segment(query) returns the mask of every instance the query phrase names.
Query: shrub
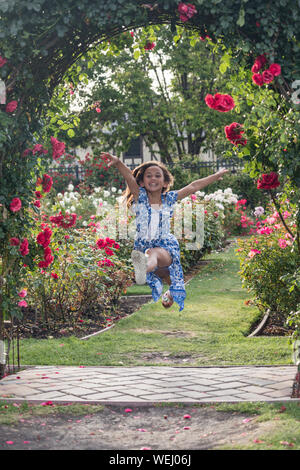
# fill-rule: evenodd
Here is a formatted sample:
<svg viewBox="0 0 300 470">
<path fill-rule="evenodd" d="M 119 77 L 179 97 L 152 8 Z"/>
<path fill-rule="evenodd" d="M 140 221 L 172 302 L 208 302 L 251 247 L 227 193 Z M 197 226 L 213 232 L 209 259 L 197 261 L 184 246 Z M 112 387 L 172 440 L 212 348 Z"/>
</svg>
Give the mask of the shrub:
<svg viewBox="0 0 300 470">
<path fill-rule="evenodd" d="M 267 217 L 263 222 L 259 224 L 256 235 L 244 240 L 238 240 L 238 246 L 237 253 L 240 260 L 240 274 L 242 278 L 244 287 L 254 294 L 256 304 L 264 313 L 268 308 L 274 317 L 280 318 L 282 323 L 285 323 L 291 312 L 296 311 L 299 307 L 299 296 L 300 292 L 298 282 L 296 275 L 299 269 L 300 256 L 294 240 L 280 221 L 277 212 L 273 212 L 272 217 Z M 286 222 L 292 223 L 293 215 L 286 216 Z"/>
</svg>

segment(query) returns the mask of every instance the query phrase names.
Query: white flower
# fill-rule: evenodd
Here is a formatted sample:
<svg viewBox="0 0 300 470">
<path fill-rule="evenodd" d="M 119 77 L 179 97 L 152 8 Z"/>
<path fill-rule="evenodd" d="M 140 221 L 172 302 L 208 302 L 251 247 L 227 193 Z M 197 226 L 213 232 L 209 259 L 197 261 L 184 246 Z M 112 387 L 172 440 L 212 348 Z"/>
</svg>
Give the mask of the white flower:
<svg viewBox="0 0 300 470">
<path fill-rule="evenodd" d="M 209 201 L 212 197 L 212 195 L 208 194 L 209 195 L 205 195 L 204 198 L 205 201 Z"/>
<path fill-rule="evenodd" d="M 228 203 L 231 203 L 236 204 L 238 200 L 235 196 L 233 196 L 227 199 Z"/>
<path fill-rule="evenodd" d="M 99 187 L 95 187 L 94 190 L 94 192 L 98 193 L 99 191 L 100 193 L 101 188 Z"/>
<path fill-rule="evenodd" d="M 112 187 L 111 190 L 114 194 L 117 190 L 115 187 Z"/>
<path fill-rule="evenodd" d="M 256 207 L 255 206 L 254 215 L 258 217 L 259 216 L 263 214 L 264 214 L 264 208 L 260 206 Z"/>
<path fill-rule="evenodd" d="M 57 196 L 57 197 L 59 200 L 63 199 L 63 194 L 62 193 L 58 193 Z"/>
<path fill-rule="evenodd" d="M 119 189 L 118 192 L 118 194 L 122 194 L 123 190 L 122 192 L 122 189 Z"/>
<path fill-rule="evenodd" d="M 224 208 L 223 204 L 219 203 L 216 203 L 216 205 L 219 209 L 224 210 Z"/>
<path fill-rule="evenodd" d="M 110 192 L 106 190 L 104 190 L 103 193 L 104 197 L 109 197 L 110 196 Z"/>
<path fill-rule="evenodd" d="M 84 221 L 83 220 L 82 225 L 86 227 L 88 225 L 86 221 Z"/>
<path fill-rule="evenodd" d="M 200 191 L 196 191 L 195 194 L 200 197 L 204 197 L 205 193 L 206 192 Z"/>
<path fill-rule="evenodd" d="M 73 191 L 74 189 L 74 187 L 71 183 L 69 184 L 67 189 L 70 191 Z"/>
<path fill-rule="evenodd" d="M 76 210 L 74 206 L 71 206 L 70 209 L 72 212 L 75 212 Z"/>
<path fill-rule="evenodd" d="M 228 195 L 232 194 L 232 189 L 231 188 L 227 188 L 224 190 L 224 194 L 230 194 Z"/>
</svg>

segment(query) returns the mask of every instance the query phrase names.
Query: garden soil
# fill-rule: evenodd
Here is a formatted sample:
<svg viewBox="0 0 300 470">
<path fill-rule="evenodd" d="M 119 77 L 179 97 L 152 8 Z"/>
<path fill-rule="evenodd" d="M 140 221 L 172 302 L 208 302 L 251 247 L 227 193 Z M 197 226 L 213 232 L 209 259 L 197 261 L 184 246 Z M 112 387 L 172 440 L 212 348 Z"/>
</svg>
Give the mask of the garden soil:
<svg viewBox="0 0 300 470">
<path fill-rule="evenodd" d="M 209 405 L 200 407 L 186 406 L 150 406 L 134 407 L 129 410 L 124 407 L 104 406 L 102 411 L 84 415 L 64 414 L 51 414 L 20 418 L 17 423 L 6 425 L 0 425 L 0 450 L 136 450 L 209 450 L 218 449 L 225 445 L 228 449 L 233 446 L 251 444 L 272 427 L 274 423 L 266 422 L 262 423 L 256 422 L 255 417 L 240 413 L 219 411 Z"/>
</svg>

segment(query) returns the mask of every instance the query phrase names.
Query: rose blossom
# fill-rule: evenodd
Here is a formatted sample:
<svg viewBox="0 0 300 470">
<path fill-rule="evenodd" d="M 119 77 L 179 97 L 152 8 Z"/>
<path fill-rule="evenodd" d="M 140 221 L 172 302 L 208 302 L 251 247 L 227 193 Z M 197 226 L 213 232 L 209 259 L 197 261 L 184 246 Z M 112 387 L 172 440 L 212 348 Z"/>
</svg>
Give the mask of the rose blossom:
<svg viewBox="0 0 300 470">
<path fill-rule="evenodd" d="M 42 183 L 41 181 L 42 187 L 44 192 L 50 192 L 53 182 L 53 181 L 50 175 L 46 174 L 43 175 Z"/>
<path fill-rule="evenodd" d="M 154 49 L 155 45 L 155 43 L 153 42 L 147 42 L 145 46 L 144 47 L 145 50 L 150 50 Z"/>
<path fill-rule="evenodd" d="M 246 145 L 247 141 L 247 140 L 242 137 L 242 135 L 244 132 L 244 130 L 242 130 L 242 125 L 238 123 L 234 122 L 228 126 L 225 126 L 225 134 L 227 138 L 232 144 L 236 146 L 240 144 L 242 145 Z"/>
<path fill-rule="evenodd" d="M 28 246 L 29 244 L 28 245 L 28 240 L 25 238 L 22 242 L 20 246 L 20 249 L 19 250 L 22 256 L 26 256 L 29 252 Z"/>
<path fill-rule="evenodd" d="M 271 70 L 265 70 L 262 74 L 263 79 L 264 83 L 269 84 L 267 83 L 271 83 L 274 79 L 274 75 L 269 71 Z"/>
<path fill-rule="evenodd" d="M 286 248 L 288 244 L 286 240 L 282 239 L 280 239 L 279 238 L 278 243 L 281 249 L 282 248 Z"/>
<path fill-rule="evenodd" d="M 10 239 L 10 245 L 13 246 L 18 246 L 20 244 L 20 240 L 18 238 L 14 237 L 13 237 L 11 238 Z"/>
<path fill-rule="evenodd" d="M 16 212 L 20 210 L 22 206 L 21 200 L 18 198 L 13 198 L 10 204 L 10 209 L 12 212 Z"/>
<path fill-rule="evenodd" d="M 6 64 L 7 60 L 7 59 L 2 57 L 1 55 L 0 57 L 0 68 L 4 66 Z"/>
<path fill-rule="evenodd" d="M 24 289 L 18 293 L 19 296 L 23 298 L 27 296 L 27 291 Z"/>
<path fill-rule="evenodd" d="M 16 100 L 9 102 L 6 106 L 6 112 L 11 113 L 15 111 L 17 107 L 18 104 Z"/>
<path fill-rule="evenodd" d="M 18 302 L 18 306 L 23 307 L 27 307 L 28 305 L 26 301 L 24 300 Z"/>
<path fill-rule="evenodd" d="M 205 100 L 206 104 L 211 108 L 217 110 L 221 112 L 227 112 L 231 110 L 235 107 L 235 104 L 233 99 L 230 95 L 226 94 L 221 94 L 217 93 L 213 96 L 209 94 L 205 96 Z"/>
<path fill-rule="evenodd" d="M 178 11 L 180 15 L 180 19 L 184 22 L 189 20 L 193 15 L 197 13 L 195 6 L 189 3 L 190 4 L 185 4 L 181 2 L 180 2 L 178 6 Z"/>
<path fill-rule="evenodd" d="M 53 152 L 52 153 L 53 159 L 55 159 L 55 160 L 61 157 L 65 152 L 65 143 L 58 141 L 56 138 L 52 137 L 51 138 L 51 143 Z"/>
<path fill-rule="evenodd" d="M 261 178 L 258 179 L 257 186 L 258 189 L 269 189 L 267 190 L 273 189 L 279 186 L 280 184 L 279 180 L 278 179 L 278 174 L 274 172 L 270 172 L 269 174 L 262 174 Z"/>
<path fill-rule="evenodd" d="M 262 74 L 258 73 L 255 73 L 252 75 L 252 79 L 255 84 L 259 86 L 262 86 L 264 82 Z"/>
<path fill-rule="evenodd" d="M 269 66 L 269 71 L 275 76 L 277 76 L 281 74 L 281 66 L 279 64 L 275 63 L 274 63 Z"/>
</svg>

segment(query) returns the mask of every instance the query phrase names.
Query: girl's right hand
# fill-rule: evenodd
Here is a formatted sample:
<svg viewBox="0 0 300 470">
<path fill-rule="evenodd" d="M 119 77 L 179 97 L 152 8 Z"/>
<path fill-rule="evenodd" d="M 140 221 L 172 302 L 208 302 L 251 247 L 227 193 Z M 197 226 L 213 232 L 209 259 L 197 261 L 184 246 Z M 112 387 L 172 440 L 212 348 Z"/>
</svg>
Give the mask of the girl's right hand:
<svg viewBox="0 0 300 470">
<path fill-rule="evenodd" d="M 100 156 L 101 156 L 101 159 L 107 162 L 107 167 L 116 166 L 120 160 L 119 159 L 118 157 L 114 156 L 109 153 L 105 152 L 102 152 Z"/>
</svg>

